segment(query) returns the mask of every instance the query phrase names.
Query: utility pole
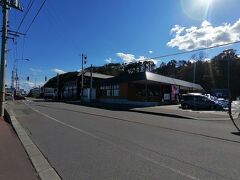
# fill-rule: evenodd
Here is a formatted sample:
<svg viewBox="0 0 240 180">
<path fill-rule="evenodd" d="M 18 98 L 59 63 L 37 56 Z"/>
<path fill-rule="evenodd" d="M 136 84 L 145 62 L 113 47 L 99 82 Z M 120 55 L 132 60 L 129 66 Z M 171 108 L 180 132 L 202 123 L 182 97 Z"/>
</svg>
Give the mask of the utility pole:
<svg viewBox="0 0 240 180">
<path fill-rule="evenodd" d="M 84 82 L 83 84 L 84 78 L 84 70 L 83 66 L 84 68 L 83 64 L 83 60 L 84 56 L 82 53 L 82 72 L 81 76 L 82 74 L 81 87 L 81 101 L 83 98 L 83 94 Z"/>
<path fill-rule="evenodd" d="M 82 72 L 81 76 L 82 74 L 81 87 L 81 100 L 83 100 L 83 96 L 84 82 L 84 64 L 86 64 L 87 58 L 87 56 L 83 54 L 81 55 L 82 59 L 81 57 L 82 61 Z"/>
<path fill-rule="evenodd" d="M 20 7 L 18 0 L 10 0 L 12 1 L 6 0 L 0 0 L 0 6 L 2 6 L 2 35 L 1 50 L 1 54 L 0 77 L 0 116 L 3 117 L 4 115 L 4 111 L 5 93 L 5 75 L 6 57 L 6 49 L 7 45 L 8 23 L 8 12 L 10 7 L 13 8 L 20 10 L 21 10 Z"/>
<path fill-rule="evenodd" d="M 6 48 L 8 27 L 8 11 L 9 7 L 7 2 L 6 0 L 2 0 L 2 12 L 3 16 L 2 27 L 2 34 L 1 51 L 1 60 L 0 83 L 0 116 L 3 117 L 4 115 L 4 110 L 5 92 L 5 73 L 6 55 Z"/>
<path fill-rule="evenodd" d="M 34 87 L 36 88 L 37 87 L 36 82 L 37 82 L 37 78 L 35 76 L 34 81 Z"/>
<path fill-rule="evenodd" d="M 230 87 L 231 89 L 230 84 L 231 77 L 230 74 L 231 76 L 230 72 L 231 58 L 229 52 L 227 55 L 228 66 L 227 64 L 228 68 L 228 84 L 227 82 L 228 86 L 228 101 L 229 103 L 227 104 L 231 105 L 232 100 L 231 95 L 231 91 Z"/>
<path fill-rule="evenodd" d="M 16 69 L 16 92 L 20 91 L 19 90 L 19 80 L 18 71 Z"/>
<path fill-rule="evenodd" d="M 20 80 L 18 72 L 18 62 L 21 61 L 28 61 L 29 63 L 30 59 L 16 59 L 14 60 L 13 71 L 14 71 L 16 72 L 12 74 L 15 74 L 16 88 L 16 92 L 18 92 L 20 88 Z"/>
<path fill-rule="evenodd" d="M 60 98 L 60 94 L 59 85 L 59 73 L 57 73 L 57 100 L 61 99 Z"/>
<path fill-rule="evenodd" d="M 93 82 L 92 73 L 92 68 L 93 70 L 92 65 L 91 63 L 90 76 L 90 104 L 92 100 L 92 86 Z"/>
<path fill-rule="evenodd" d="M 14 76 L 14 70 L 12 70 L 11 83 L 11 88 L 12 92 L 14 88 L 14 81 L 15 83 Z"/>
</svg>

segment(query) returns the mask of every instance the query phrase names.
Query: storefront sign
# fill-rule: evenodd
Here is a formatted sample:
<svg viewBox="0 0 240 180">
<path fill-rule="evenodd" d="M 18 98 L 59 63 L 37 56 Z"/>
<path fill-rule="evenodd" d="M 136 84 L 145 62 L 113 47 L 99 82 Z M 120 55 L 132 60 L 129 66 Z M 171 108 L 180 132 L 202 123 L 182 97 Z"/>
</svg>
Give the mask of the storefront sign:
<svg viewBox="0 0 240 180">
<path fill-rule="evenodd" d="M 178 95 L 179 97 L 179 86 L 175 85 L 171 85 L 171 97 L 172 101 L 178 100 L 177 97 Z"/>
</svg>

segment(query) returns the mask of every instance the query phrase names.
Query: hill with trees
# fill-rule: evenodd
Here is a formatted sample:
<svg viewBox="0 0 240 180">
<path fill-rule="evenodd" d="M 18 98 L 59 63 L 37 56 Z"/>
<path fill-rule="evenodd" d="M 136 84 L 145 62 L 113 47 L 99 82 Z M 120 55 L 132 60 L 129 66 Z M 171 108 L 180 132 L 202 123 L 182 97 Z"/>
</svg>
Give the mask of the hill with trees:
<svg viewBox="0 0 240 180">
<path fill-rule="evenodd" d="M 228 89 L 228 85 L 230 88 L 232 97 L 240 96 L 240 80 L 239 82 L 240 74 L 240 59 L 237 55 L 235 50 L 231 49 L 224 51 L 211 59 L 205 59 L 201 54 L 196 56 L 189 61 L 184 60 L 180 61 L 172 60 L 167 63 L 162 63 L 159 67 L 155 69 L 155 72 L 159 74 L 176 78 L 199 84 L 209 93 L 212 89 Z"/>
</svg>

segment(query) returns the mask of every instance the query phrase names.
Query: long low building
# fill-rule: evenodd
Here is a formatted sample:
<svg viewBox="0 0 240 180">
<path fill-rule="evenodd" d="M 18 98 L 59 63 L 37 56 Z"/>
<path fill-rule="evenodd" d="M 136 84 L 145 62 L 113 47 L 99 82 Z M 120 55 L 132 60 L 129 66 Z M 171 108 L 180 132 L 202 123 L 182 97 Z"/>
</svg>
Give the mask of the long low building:
<svg viewBox="0 0 240 180">
<path fill-rule="evenodd" d="M 101 80 L 98 85 L 97 90 L 97 100 L 101 102 L 110 103 L 145 105 L 155 105 L 165 103 L 174 103 L 179 101 L 182 94 L 193 92 L 205 92 L 201 85 L 181 80 L 160 75 L 149 72 L 139 72 L 141 73 L 129 74 L 125 74 L 110 78 Z"/>
<path fill-rule="evenodd" d="M 84 74 L 83 93 L 81 93 L 81 79 L 82 73 L 74 72 L 70 72 L 65 74 L 64 74 L 59 77 L 58 89 L 59 93 L 58 98 L 71 100 L 80 99 L 84 101 L 95 101 L 107 103 L 131 104 L 140 105 L 148 105 L 169 104 L 179 102 L 182 94 L 193 92 L 204 92 L 204 89 L 200 85 L 193 83 L 148 72 L 142 72 L 131 74 L 122 74 L 118 76 L 111 76 L 103 74 L 96 73 L 92 73 L 92 82 L 91 79 L 91 72 L 85 72 Z M 53 86 L 57 84 L 53 78 L 48 83 L 45 88 L 50 84 Z M 57 93 L 57 87 L 55 87 L 56 91 Z M 91 81 L 92 83 L 92 89 L 91 86 Z M 55 80 L 57 80 L 56 76 Z"/>
</svg>

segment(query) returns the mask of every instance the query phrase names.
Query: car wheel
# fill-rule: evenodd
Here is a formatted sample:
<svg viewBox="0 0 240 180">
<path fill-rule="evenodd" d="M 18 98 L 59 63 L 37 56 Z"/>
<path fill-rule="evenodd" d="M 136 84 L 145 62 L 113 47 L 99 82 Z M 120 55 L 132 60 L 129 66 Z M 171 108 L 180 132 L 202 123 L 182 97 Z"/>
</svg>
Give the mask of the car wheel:
<svg viewBox="0 0 240 180">
<path fill-rule="evenodd" d="M 214 106 L 210 106 L 210 110 L 215 110 L 217 108 Z"/>
<path fill-rule="evenodd" d="M 222 108 L 224 107 L 218 106 L 217 105 L 216 110 L 220 111 L 224 109 Z"/>
<path fill-rule="evenodd" d="M 185 104 L 181 107 L 184 109 L 189 109 L 189 105 Z"/>
</svg>

